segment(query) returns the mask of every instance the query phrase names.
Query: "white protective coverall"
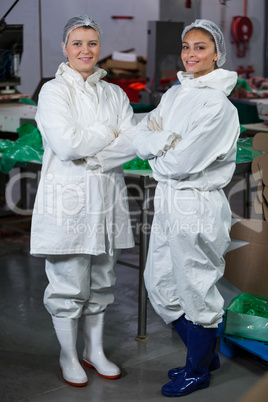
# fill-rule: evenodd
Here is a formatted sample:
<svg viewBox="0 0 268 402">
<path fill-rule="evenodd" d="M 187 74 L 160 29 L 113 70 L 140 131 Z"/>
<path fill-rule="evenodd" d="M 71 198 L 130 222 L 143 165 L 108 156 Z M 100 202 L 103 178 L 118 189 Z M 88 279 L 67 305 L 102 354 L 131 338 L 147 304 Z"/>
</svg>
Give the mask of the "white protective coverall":
<svg viewBox="0 0 268 402">
<path fill-rule="evenodd" d="M 80 74 L 69 67 L 67 63 L 62 63 L 59 67 L 55 78 L 44 85 L 39 95 L 36 121 L 43 138 L 44 152 L 42 170 L 33 212 L 31 238 L 31 254 L 46 257 L 46 267 L 51 286 L 47 288 L 45 299 L 51 300 L 51 306 L 45 302 L 47 308 L 53 315 L 68 316 L 68 309 L 73 312 L 69 317 L 77 317 L 81 315 L 81 307 L 68 306 L 64 299 L 70 297 L 71 291 L 65 295 L 64 287 L 73 286 L 78 300 L 77 306 L 87 298 L 79 293 L 84 282 L 90 289 L 90 282 L 106 287 L 107 299 L 111 303 L 114 281 L 113 266 L 120 250 L 134 246 L 131 224 L 129 215 L 127 191 L 124 180 L 122 164 L 136 157 L 132 143 L 133 128 L 136 124 L 133 112 L 126 95 L 120 87 L 101 80 L 107 73 L 103 70 L 96 67 L 85 83 Z M 94 266 L 95 277 L 91 280 L 84 277 L 90 266 Z M 70 277 L 71 284 L 61 279 L 65 267 L 66 276 Z M 105 310 L 105 305 L 100 308 L 95 308 L 94 312 Z M 57 290 L 54 298 L 53 280 Z M 106 273 L 100 271 L 106 265 Z M 61 294 L 61 298 L 56 294 L 58 290 Z M 114 131 L 119 135 L 115 139 Z M 53 266 L 58 269 L 53 272 Z M 77 278 L 80 272 L 82 278 Z"/>
<path fill-rule="evenodd" d="M 229 205 L 222 188 L 229 183 L 235 170 L 236 150 L 236 143 L 240 133 L 240 128 L 237 111 L 227 98 L 237 81 L 236 73 L 221 69 L 217 69 L 196 79 L 186 73 L 178 72 L 178 79 L 182 85 L 175 85 L 164 94 L 158 107 L 147 115 L 137 126 L 133 141 L 136 152 L 141 159 L 148 159 L 153 171 L 153 177 L 158 181 L 154 202 L 154 215 L 145 274 L 145 281 L 150 300 L 155 310 L 167 324 L 185 314 L 186 319 L 206 327 L 217 327 L 222 319 L 224 301 L 215 284 L 224 274 L 225 262 L 223 256 L 230 242 L 229 232 L 231 224 L 231 213 Z M 146 124 L 154 117 L 158 120 L 160 115 L 163 120 L 163 129 L 159 131 L 150 131 Z M 169 147 L 177 135 L 182 138 L 173 149 Z"/>
</svg>

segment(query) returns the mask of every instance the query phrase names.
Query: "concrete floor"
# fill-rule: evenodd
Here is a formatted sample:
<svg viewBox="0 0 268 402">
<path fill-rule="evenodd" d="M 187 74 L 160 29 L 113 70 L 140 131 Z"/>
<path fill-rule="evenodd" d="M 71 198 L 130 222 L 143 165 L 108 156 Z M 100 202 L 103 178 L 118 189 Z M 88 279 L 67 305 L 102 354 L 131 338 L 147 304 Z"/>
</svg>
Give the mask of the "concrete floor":
<svg viewBox="0 0 268 402">
<path fill-rule="evenodd" d="M 122 378 L 115 380 L 102 379 L 93 369 L 86 368 L 89 381 L 87 386 L 82 388 L 73 387 L 64 382 L 58 365 L 59 348 L 50 317 L 43 305 L 43 294 L 47 281 L 44 271 L 44 260 L 29 255 L 28 237 L 27 232 L 23 237 L 24 241 L 21 246 L 12 247 L 0 256 L 0 268 L 1 272 L 0 293 L 0 402 L 18 401 L 71 402 L 79 401 L 104 402 L 166 401 L 170 398 L 161 396 L 161 386 L 168 382 L 167 373 L 170 368 L 185 364 L 186 349 L 175 331 L 158 317 L 148 301 L 147 333 L 148 339 L 144 341 L 136 341 L 137 330 L 138 270 L 120 264 L 116 266 L 117 279 L 115 293 L 115 303 L 109 307 L 106 313 L 106 321 L 104 343 L 107 356 L 122 368 Z M 267 372 L 267 363 L 253 355 L 242 350 L 235 358 L 229 358 L 221 353 L 220 342 L 218 337 L 217 349 L 221 360 L 221 368 L 212 373 L 211 384 L 209 388 L 197 391 L 184 397 L 183 401 L 216 402 L 237 401 L 247 391 Z M 227 305 L 239 291 L 223 278 L 220 282 L 219 287 Z M 138 247 L 123 253 L 120 259 L 138 263 Z M 83 349 L 82 324 L 79 328 L 78 349 L 81 358 Z M 12 242 L 11 236 L 6 243 Z"/>
</svg>

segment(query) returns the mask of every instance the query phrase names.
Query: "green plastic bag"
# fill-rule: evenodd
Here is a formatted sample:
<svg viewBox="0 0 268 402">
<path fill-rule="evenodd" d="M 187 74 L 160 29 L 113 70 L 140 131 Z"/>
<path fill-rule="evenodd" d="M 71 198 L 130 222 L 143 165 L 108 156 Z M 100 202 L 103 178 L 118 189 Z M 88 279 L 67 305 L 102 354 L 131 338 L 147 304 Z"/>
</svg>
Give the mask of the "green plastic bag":
<svg viewBox="0 0 268 402">
<path fill-rule="evenodd" d="M 123 165 L 123 169 L 138 170 L 151 170 L 151 168 L 149 164 L 148 160 L 143 160 L 137 157 L 137 158 L 134 159 L 124 164 Z"/>
<path fill-rule="evenodd" d="M 248 91 L 252 92 L 252 90 L 248 83 L 246 79 L 240 78 L 238 78 L 237 81 L 235 88 L 236 89 L 244 89 Z"/>
<path fill-rule="evenodd" d="M 228 335 L 268 342 L 268 298 L 247 294 L 249 293 L 242 293 L 233 299 L 226 310 L 225 328 L 224 332 Z"/>
<path fill-rule="evenodd" d="M 252 146 L 253 137 L 249 137 L 251 138 L 239 138 L 237 142 L 237 149 L 236 162 L 244 162 L 251 161 L 256 157 L 262 153 L 261 151 L 254 150 Z"/>
<path fill-rule="evenodd" d="M 0 140 L 0 150 L 1 154 L 0 163 L 0 172 L 8 174 L 11 169 L 18 163 L 31 162 L 35 161 L 42 162 L 43 152 L 43 147 L 42 138 L 40 132 L 37 127 L 25 121 L 17 130 L 19 137 L 16 141 L 4 140 Z"/>
</svg>

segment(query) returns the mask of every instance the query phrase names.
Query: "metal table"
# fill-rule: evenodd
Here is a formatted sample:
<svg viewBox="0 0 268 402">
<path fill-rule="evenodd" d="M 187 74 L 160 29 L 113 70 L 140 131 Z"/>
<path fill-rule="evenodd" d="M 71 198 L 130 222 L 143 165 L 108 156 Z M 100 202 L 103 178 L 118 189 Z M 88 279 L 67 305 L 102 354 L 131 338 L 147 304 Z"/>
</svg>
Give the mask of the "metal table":
<svg viewBox="0 0 268 402">
<path fill-rule="evenodd" d="M 141 209 L 141 213 L 139 231 L 140 240 L 139 257 L 139 283 L 138 306 L 138 331 L 136 339 L 139 340 L 146 340 L 147 307 L 147 293 L 144 281 L 144 272 L 149 244 L 150 232 L 149 214 L 151 209 L 150 205 L 153 200 L 155 190 L 157 183 L 152 177 L 152 170 L 125 170 L 125 180 L 129 193 L 136 201 Z"/>
</svg>

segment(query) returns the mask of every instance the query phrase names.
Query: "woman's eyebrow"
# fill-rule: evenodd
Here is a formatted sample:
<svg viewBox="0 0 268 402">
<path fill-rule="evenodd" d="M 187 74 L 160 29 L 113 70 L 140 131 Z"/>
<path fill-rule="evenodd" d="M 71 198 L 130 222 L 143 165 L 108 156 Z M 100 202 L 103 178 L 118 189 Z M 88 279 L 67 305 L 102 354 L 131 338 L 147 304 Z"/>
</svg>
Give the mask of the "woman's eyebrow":
<svg viewBox="0 0 268 402">
<path fill-rule="evenodd" d="M 194 45 L 206 44 L 206 42 L 201 42 L 203 41 L 199 42 L 194 42 Z M 184 41 L 183 40 L 182 44 L 190 44 L 188 42 Z"/>
<path fill-rule="evenodd" d="M 79 39 L 73 39 L 72 42 L 83 42 L 83 40 Z M 88 42 L 98 42 L 98 40 L 96 39 L 91 39 L 93 40 L 88 40 Z"/>
</svg>

